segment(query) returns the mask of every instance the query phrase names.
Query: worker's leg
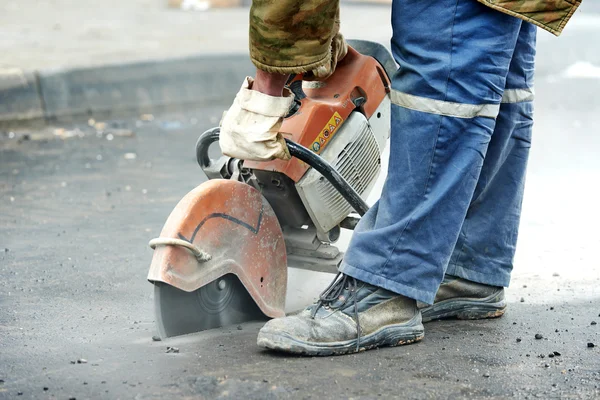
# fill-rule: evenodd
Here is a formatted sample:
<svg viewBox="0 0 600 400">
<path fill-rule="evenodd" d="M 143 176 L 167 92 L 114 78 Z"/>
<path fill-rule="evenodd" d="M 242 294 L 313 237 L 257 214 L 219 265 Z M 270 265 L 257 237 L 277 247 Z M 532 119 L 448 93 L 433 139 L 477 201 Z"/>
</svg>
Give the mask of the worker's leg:
<svg viewBox="0 0 600 400">
<path fill-rule="evenodd" d="M 496 286 L 508 286 L 514 257 L 521 211 L 526 169 L 530 145 L 533 122 L 533 83 L 536 27 L 528 23 L 523 23 L 509 72 L 500 110 L 473 199 L 470 205 L 446 274 L 457 276 L 475 282 Z"/>
<path fill-rule="evenodd" d="M 269 321 L 259 332 L 258 344 L 264 347 L 289 352 L 314 355 L 340 354 L 388 345 L 392 346 L 418 341 L 423 337 L 422 317 L 415 300 L 433 302 L 473 196 L 499 109 L 509 67 L 518 37 L 521 21 L 488 8 L 473 0 L 396 0 L 393 5 L 394 37 L 392 43 L 393 52 L 401 68 L 393 80 L 391 156 L 388 175 L 380 201 L 366 215 L 357 228 L 341 268 L 342 274 L 322 294 L 319 302 L 298 314 Z"/>
<path fill-rule="evenodd" d="M 397 0 L 393 4 L 393 29 L 392 50 L 400 68 L 392 83 L 392 127 L 389 171 L 381 198 L 355 232 L 341 268 L 342 272 L 360 280 L 427 303 L 432 303 L 456 243 L 475 190 L 494 128 L 504 90 L 509 67 L 520 31 L 521 21 L 488 8 L 473 0 L 453 0 L 431 1 Z"/>
<path fill-rule="evenodd" d="M 497 317 L 504 314 L 506 306 L 503 286 L 508 286 L 516 244 L 527 162 L 531 138 L 533 106 L 533 83 L 536 27 L 528 23 L 523 23 L 510 67 L 499 113 L 473 198 L 443 281 L 437 292 L 434 305 L 422 308 L 423 322 L 452 317 L 475 319 Z"/>
</svg>

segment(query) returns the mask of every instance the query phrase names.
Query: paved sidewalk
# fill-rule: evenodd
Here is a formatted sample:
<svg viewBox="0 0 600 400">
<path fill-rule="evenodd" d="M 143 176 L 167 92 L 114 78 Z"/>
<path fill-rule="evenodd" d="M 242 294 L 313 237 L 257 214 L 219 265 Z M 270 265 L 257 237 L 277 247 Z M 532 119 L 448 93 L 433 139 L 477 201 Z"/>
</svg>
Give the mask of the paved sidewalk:
<svg viewBox="0 0 600 400">
<path fill-rule="evenodd" d="M 247 54 L 248 8 L 212 9 L 205 12 L 189 11 L 168 8 L 165 0 L 110 0 L 81 2 L 76 0 L 1 0 L 0 5 L 0 69 L 17 68 L 27 71 L 63 67 L 73 68 L 192 56 L 200 54 Z M 376 41 L 389 46 L 391 9 L 387 4 L 356 4 L 343 2 L 341 9 L 342 31 L 347 37 Z M 597 17 L 600 12 L 600 4 L 594 0 L 586 0 L 582 5 L 562 36 L 573 36 L 590 25 L 598 25 Z M 554 40 L 551 34 L 540 33 L 540 41 L 542 45 L 548 42 L 568 52 L 563 40 Z M 600 55 L 589 54 L 597 59 Z M 539 57 L 546 58 L 541 51 Z"/>
<path fill-rule="evenodd" d="M 204 104 L 227 99 L 236 92 L 244 76 L 254 72 L 248 57 L 248 8 L 212 9 L 205 12 L 189 11 L 167 8 L 165 0 L 109 0 L 83 3 L 74 0 L 24 1 L 6 0 L 0 3 L 0 128 L 38 121 L 44 123 L 92 115 L 137 114 L 165 107 L 176 108 Z M 344 4 L 342 9 L 343 29 L 347 36 L 388 43 L 391 32 L 389 5 L 368 5 Z"/>
<path fill-rule="evenodd" d="M 200 54 L 247 53 L 248 27 L 248 8 L 212 9 L 205 12 L 195 11 L 184 11 L 166 7 L 167 0 L 110 0 L 96 1 L 58 0 L 1 0 L 0 5 L 0 68 L 15 67 L 27 70 L 45 69 L 59 67 L 80 67 L 189 56 Z M 342 8 L 343 32 L 349 36 L 378 41 L 387 44 L 391 34 L 389 5 L 372 5 L 344 4 Z"/>
<path fill-rule="evenodd" d="M 50 123 L 91 116 L 132 115 L 167 108 L 174 109 L 229 100 L 245 75 L 252 74 L 254 69 L 247 56 L 248 28 L 248 8 L 213 9 L 203 12 L 167 8 L 165 0 L 110 0 L 83 3 L 73 0 L 4 0 L 0 5 L 0 129 L 32 122 Z M 585 2 L 560 40 L 545 32 L 539 34 L 538 77 L 570 67 L 570 60 L 580 55 L 580 47 L 596 48 L 598 33 L 594 28 L 600 25 L 600 3 Z M 376 41 L 388 46 L 391 33 L 391 6 L 384 4 L 357 4 L 343 1 L 341 10 L 342 30 L 346 37 Z M 600 65 L 600 52 L 589 50 L 581 68 L 594 71 L 595 65 Z M 579 43 L 574 48 L 569 42 Z"/>
</svg>

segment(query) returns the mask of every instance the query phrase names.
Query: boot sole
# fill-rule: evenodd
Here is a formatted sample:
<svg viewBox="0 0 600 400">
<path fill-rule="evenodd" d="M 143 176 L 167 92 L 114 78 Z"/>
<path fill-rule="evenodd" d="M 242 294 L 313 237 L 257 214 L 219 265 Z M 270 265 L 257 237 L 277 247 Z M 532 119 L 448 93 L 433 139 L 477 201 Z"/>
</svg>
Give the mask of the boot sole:
<svg viewBox="0 0 600 400">
<path fill-rule="evenodd" d="M 360 337 L 360 346 L 357 351 L 357 339 L 345 341 L 323 343 L 303 341 L 299 339 L 295 338 L 284 332 L 266 332 L 261 330 L 258 335 L 257 342 L 258 346 L 276 351 L 307 356 L 322 356 L 341 355 L 355 353 L 379 347 L 391 347 L 413 343 L 424 339 L 424 328 L 420 318 L 413 318 L 413 320 L 403 324 L 391 325 L 386 326 L 371 334 Z"/>
<path fill-rule="evenodd" d="M 453 318 L 465 320 L 471 320 L 497 318 L 502 316 L 505 312 L 506 308 L 506 301 L 503 299 L 493 302 L 492 298 L 497 300 L 497 295 L 493 295 L 485 299 L 452 299 L 446 300 L 425 308 L 421 310 L 423 322 L 428 322 L 438 320 Z"/>
</svg>

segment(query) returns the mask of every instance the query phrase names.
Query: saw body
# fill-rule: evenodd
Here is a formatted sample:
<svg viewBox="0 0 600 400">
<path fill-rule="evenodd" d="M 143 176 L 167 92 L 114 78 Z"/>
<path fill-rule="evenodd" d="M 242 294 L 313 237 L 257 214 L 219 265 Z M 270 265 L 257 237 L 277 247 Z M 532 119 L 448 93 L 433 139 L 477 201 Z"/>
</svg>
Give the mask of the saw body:
<svg viewBox="0 0 600 400">
<path fill-rule="evenodd" d="M 354 211 L 361 215 L 367 208 L 364 201 L 380 173 L 381 155 L 390 133 L 389 77 L 396 66 L 388 51 L 382 45 L 360 41 L 349 41 L 351 48 L 332 76 L 323 82 L 305 82 L 298 76 L 287 85 L 295 96 L 294 106 L 281 129 L 293 156 L 290 161 L 249 162 L 223 156 L 215 160 L 210 157 L 208 149 L 218 138 L 218 128 L 205 132 L 197 143 L 197 160 L 209 179 L 184 197 L 170 215 L 159 237 L 150 242 L 155 252 L 147 279 L 155 285 L 155 304 L 159 334 L 164 338 L 264 317 L 279 317 L 284 315 L 288 267 L 335 273 L 344 255 L 334 244 L 343 228 L 353 229 L 358 219 L 349 215 Z"/>
</svg>

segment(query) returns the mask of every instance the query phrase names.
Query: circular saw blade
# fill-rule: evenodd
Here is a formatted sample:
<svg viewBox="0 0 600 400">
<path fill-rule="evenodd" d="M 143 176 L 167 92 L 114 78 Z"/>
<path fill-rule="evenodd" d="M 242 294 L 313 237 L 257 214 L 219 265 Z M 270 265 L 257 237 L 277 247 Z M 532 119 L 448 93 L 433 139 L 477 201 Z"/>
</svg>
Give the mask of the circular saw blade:
<svg viewBox="0 0 600 400">
<path fill-rule="evenodd" d="M 182 335 L 244 322 L 252 320 L 262 320 L 266 318 L 260 310 L 244 287 L 236 276 L 232 274 L 228 274 L 192 292 L 186 292 L 164 283 L 156 282 L 154 289 L 154 296 L 156 320 L 159 336 L 163 338 Z"/>
</svg>

